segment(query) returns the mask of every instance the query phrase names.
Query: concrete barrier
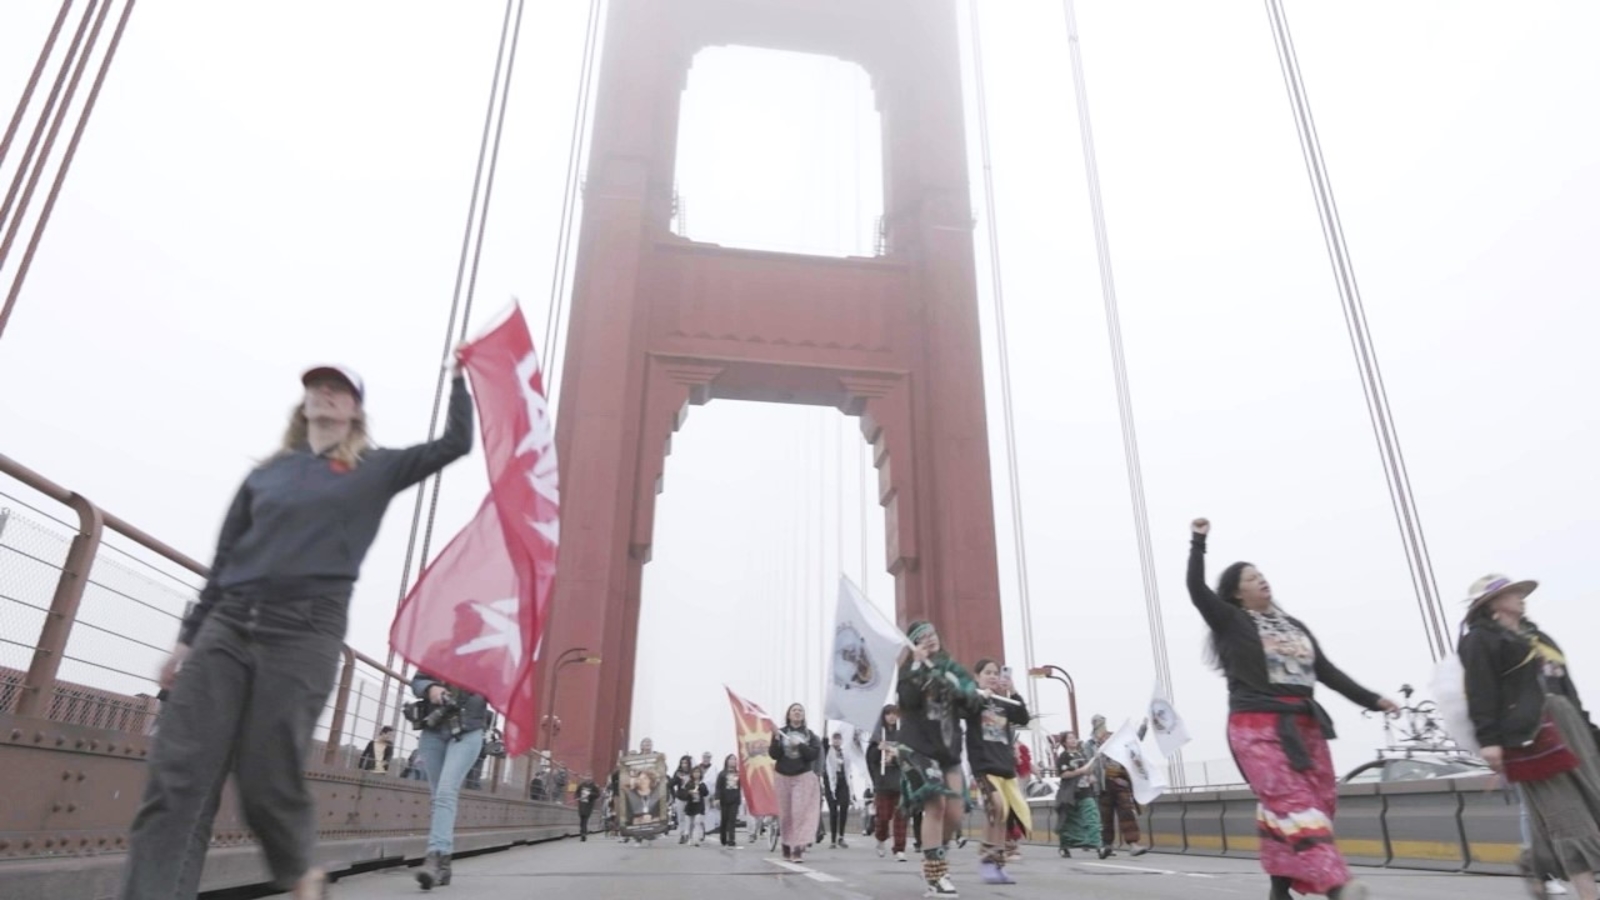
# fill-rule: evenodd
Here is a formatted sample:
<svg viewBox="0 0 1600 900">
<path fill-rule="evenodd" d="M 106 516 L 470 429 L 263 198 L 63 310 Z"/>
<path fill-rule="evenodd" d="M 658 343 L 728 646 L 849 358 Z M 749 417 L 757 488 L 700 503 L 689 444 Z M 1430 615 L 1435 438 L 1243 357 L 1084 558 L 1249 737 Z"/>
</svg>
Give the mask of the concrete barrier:
<svg viewBox="0 0 1600 900">
<path fill-rule="evenodd" d="M 1181 805 L 1165 804 L 1157 804 L 1146 806 L 1142 824 L 1142 830 L 1151 849 L 1167 852 L 1182 853 L 1186 848 L 1183 822 L 1185 807 Z"/>
<path fill-rule="evenodd" d="M 1422 782 L 1387 784 L 1381 789 L 1386 802 L 1384 818 L 1390 864 L 1409 868 L 1452 871 L 1464 870 L 1467 860 L 1461 824 L 1461 798 L 1449 782 Z"/>
<path fill-rule="evenodd" d="M 1338 846 L 1349 862 L 1359 865 L 1384 866 L 1390 862 L 1389 842 L 1385 822 L 1386 799 L 1376 784 L 1346 786 L 1340 793 L 1335 824 L 1335 833 Z"/>
<path fill-rule="evenodd" d="M 1185 795 L 1183 799 L 1184 814 L 1182 818 L 1185 838 L 1185 852 L 1198 855 L 1221 856 L 1226 849 L 1223 834 L 1223 816 L 1225 804 L 1221 793 L 1211 792 Z"/>
<path fill-rule="evenodd" d="M 1227 791 L 1220 795 L 1223 807 L 1222 814 L 1222 825 L 1224 840 L 1224 855 L 1232 857 L 1244 857 L 1253 858 L 1259 855 L 1260 840 L 1258 825 L 1258 804 L 1254 795 L 1247 791 Z"/>
<path fill-rule="evenodd" d="M 1519 806 L 1516 796 L 1510 789 L 1497 789 L 1495 778 L 1454 780 L 1461 804 L 1460 820 L 1468 852 L 1467 870 L 1473 872 L 1503 874 L 1515 874 L 1521 850 L 1521 838 L 1518 820 Z"/>
</svg>

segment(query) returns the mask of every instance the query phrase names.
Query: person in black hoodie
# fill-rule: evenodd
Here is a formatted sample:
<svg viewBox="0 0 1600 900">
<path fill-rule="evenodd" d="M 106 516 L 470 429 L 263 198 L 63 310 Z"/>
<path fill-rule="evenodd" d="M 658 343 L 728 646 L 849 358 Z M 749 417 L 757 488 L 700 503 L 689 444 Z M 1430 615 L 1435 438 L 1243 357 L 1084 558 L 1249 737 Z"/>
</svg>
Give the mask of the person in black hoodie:
<svg viewBox="0 0 1600 900">
<path fill-rule="evenodd" d="M 769 753 L 774 758 L 775 786 L 779 808 L 779 826 L 784 860 L 800 861 L 820 826 L 821 800 L 820 780 L 814 768 L 821 755 L 821 742 L 817 735 L 806 726 L 804 706 L 796 702 L 787 709 L 784 722 L 769 745 Z"/>
<path fill-rule="evenodd" d="M 892 828 L 892 848 L 896 861 L 905 862 L 907 819 L 901 804 L 901 768 L 895 748 L 900 732 L 898 707 L 890 703 L 884 707 L 878 724 L 868 745 L 866 756 L 869 773 L 874 785 L 874 825 L 878 857 L 884 857 L 888 851 Z"/>
<path fill-rule="evenodd" d="M 589 829 L 589 820 L 591 816 L 596 802 L 600 795 L 600 790 L 590 775 L 585 774 L 576 788 L 576 795 L 577 807 L 580 818 L 580 842 L 586 842 Z"/>
<path fill-rule="evenodd" d="M 899 672 L 898 705 L 903 714 L 897 751 L 902 767 L 902 805 L 910 815 L 923 814 L 920 839 L 923 855 L 923 873 L 930 897 L 946 897 L 958 894 L 948 875 L 945 847 L 956 831 L 965 812 L 966 787 L 962 767 L 962 720 L 979 708 L 982 698 L 973 677 L 944 651 L 939 637 L 931 622 L 913 622 L 906 634 L 913 648 L 903 657 Z"/>
<path fill-rule="evenodd" d="M 715 781 L 714 798 L 720 809 L 719 834 L 721 845 L 733 849 L 740 849 L 736 839 L 736 829 L 738 814 L 742 799 L 738 756 L 730 753 L 725 759 L 724 767 L 718 774 Z"/>
<path fill-rule="evenodd" d="M 693 767 L 688 777 L 677 781 L 677 798 L 683 805 L 684 827 L 682 833 L 685 839 L 692 839 L 694 847 L 700 846 L 705 836 L 704 821 L 707 797 L 710 793 L 705 783 L 703 771 L 698 767 Z M 698 838 L 694 835 L 697 826 L 699 830 Z"/>
<path fill-rule="evenodd" d="M 676 770 L 672 774 L 669 789 L 678 819 L 680 838 L 680 845 L 687 844 L 692 833 L 691 822 L 687 810 L 689 780 L 693 777 L 694 769 L 692 757 L 688 754 L 681 756 Z"/>
<path fill-rule="evenodd" d="M 1270 586 L 1253 565 L 1238 561 L 1224 570 L 1215 593 L 1206 585 L 1204 556 L 1210 523 L 1204 518 L 1193 521 L 1187 580 L 1190 597 L 1211 631 L 1209 647 L 1227 680 L 1230 706 L 1228 741 L 1235 760 L 1259 801 L 1260 862 L 1271 879 L 1271 900 L 1289 900 L 1291 888 L 1299 893 L 1327 895 L 1335 900 L 1361 900 L 1368 895 L 1364 885 L 1354 880 L 1332 836 L 1338 792 L 1328 741 L 1334 734 L 1330 717 L 1312 696 L 1319 681 L 1366 709 L 1394 712 L 1396 704 L 1361 686 L 1330 662 L 1305 623 L 1283 613 L 1275 604 Z"/>
<path fill-rule="evenodd" d="M 391 499 L 469 452 L 473 441 L 473 406 L 457 359 L 445 433 L 437 440 L 402 449 L 376 448 L 367 437 L 363 380 L 347 367 L 316 366 L 300 376 L 304 394 L 292 410 L 280 450 L 247 474 L 223 520 L 210 573 L 157 679 L 167 694 L 147 761 L 147 787 L 133 823 L 118 896 L 122 900 L 161 900 L 196 896 L 219 794 L 233 773 L 245 821 L 261 846 L 274 885 L 303 900 L 326 896 L 327 873 L 313 863 L 317 813 L 305 778 L 313 732 L 338 675 L 351 593 Z"/>
<path fill-rule="evenodd" d="M 1531 847 L 1523 871 L 1536 886 L 1540 880 L 1535 874 L 1554 873 L 1570 881 L 1581 900 L 1596 900 L 1600 895 L 1594 873 L 1600 866 L 1600 762 L 1593 725 L 1582 706 L 1567 667 L 1567 658 L 1556 641 L 1525 617 L 1526 598 L 1538 586 L 1536 581 L 1515 582 L 1502 575 L 1487 575 L 1469 589 L 1466 632 L 1458 645 L 1468 709 L 1483 760 L 1518 788 L 1528 815 Z"/>
<path fill-rule="evenodd" d="M 974 668 L 979 689 L 987 695 L 978 707 L 969 713 L 966 723 L 966 746 L 969 765 L 985 803 L 986 823 L 981 853 L 980 875 L 986 884 L 1011 884 L 1016 882 L 1003 870 L 1008 857 L 1007 832 L 1013 819 L 1021 824 L 1025 832 L 1031 829 L 1031 821 L 1025 797 L 1016 782 L 1017 768 L 1011 729 L 1026 726 L 1031 719 L 1023 699 L 1013 691 L 1004 700 L 998 692 L 1001 682 L 1000 664 L 991 659 L 980 659 Z"/>
</svg>

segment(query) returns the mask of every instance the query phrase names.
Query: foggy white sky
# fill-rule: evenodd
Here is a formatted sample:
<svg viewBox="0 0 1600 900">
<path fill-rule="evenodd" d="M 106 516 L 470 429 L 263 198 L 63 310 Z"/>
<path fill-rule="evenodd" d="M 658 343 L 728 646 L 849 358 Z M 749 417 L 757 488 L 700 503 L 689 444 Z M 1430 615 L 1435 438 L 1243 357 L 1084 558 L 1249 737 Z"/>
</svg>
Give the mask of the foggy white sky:
<svg viewBox="0 0 1600 900">
<path fill-rule="evenodd" d="M 302 366 L 331 358 L 363 372 L 379 440 L 402 445 L 424 436 L 502 6 L 497 3 L 282 3 L 250 7 L 176 0 L 138 7 L 0 354 L 1 450 L 204 560 L 238 479 L 275 445 Z M 1290 4 L 1289 15 L 1441 586 L 1452 603 L 1486 570 L 1542 579 L 1533 614 L 1573 649 L 1579 689 L 1600 695 L 1600 661 L 1585 663 L 1583 639 L 1596 624 L 1595 409 L 1600 146 L 1593 110 L 1600 72 L 1591 44 L 1600 9 L 1585 3 L 1439 2 Z M 1181 586 L 1189 518 L 1214 519 L 1213 569 L 1241 556 L 1257 562 L 1338 663 L 1375 690 L 1426 684 L 1430 666 L 1262 6 L 1083 0 L 1079 16 L 1177 697 L 1196 734 L 1189 761 L 1222 759 L 1223 682 L 1199 663 L 1202 633 Z M 1068 667 L 1079 683 L 1081 713 L 1135 714 L 1153 679 L 1060 10 L 1054 0 L 981 3 L 1038 660 Z M 773 709 L 798 696 L 820 706 L 819 640 L 839 570 L 861 573 L 859 439 L 836 412 L 720 402 L 693 410 L 669 461 L 643 615 L 634 738 L 649 734 L 668 754 L 732 749 L 723 682 Z M 860 209 L 876 209 L 874 153 L 848 69 L 823 79 L 769 54 L 703 55 L 690 88 L 680 180 L 694 237 L 837 254 L 872 245 Z M 473 321 L 483 323 L 517 293 L 537 330 L 545 318 L 585 3 L 530 4 Z M 410 496 L 396 501 L 355 596 L 351 643 L 381 656 L 399 584 Z M 55 9 L 51 3 L 0 6 L 0 96 L 9 112 Z M 1022 666 L 993 352 L 988 373 L 1009 661 Z M 470 517 L 484 490 L 481 456 L 448 470 L 435 547 Z M 1378 727 L 1333 697 L 1341 768 L 1370 755 Z M 868 511 L 869 594 L 886 604 L 881 512 Z M 1059 687 L 1040 688 L 1051 727 L 1064 727 Z M 794 145 L 795 121 L 822 114 L 812 147 Z M 984 274 L 985 341 L 995 339 Z"/>
</svg>

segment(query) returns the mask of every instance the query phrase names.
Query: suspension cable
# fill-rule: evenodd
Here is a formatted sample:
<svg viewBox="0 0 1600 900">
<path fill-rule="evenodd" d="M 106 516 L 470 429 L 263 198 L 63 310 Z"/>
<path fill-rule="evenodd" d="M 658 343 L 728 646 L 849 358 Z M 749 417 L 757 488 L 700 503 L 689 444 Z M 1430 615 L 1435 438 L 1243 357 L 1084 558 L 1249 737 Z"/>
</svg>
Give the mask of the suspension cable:
<svg viewBox="0 0 1600 900">
<path fill-rule="evenodd" d="M 547 395 L 555 398 L 555 379 L 557 375 L 556 347 L 564 306 L 563 302 L 573 244 L 580 184 L 581 152 L 587 127 L 596 53 L 601 19 L 601 0 L 590 0 L 570 135 L 568 156 L 543 345 L 544 381 Z"/>
<path fill-rule="evenodd" d="M 1445 622 L 1448 617 L 1439 595 L 1431 560 L 1366 317 L 1320 142 L 1281 0 L 1266 0 L 1267 12 L 1323 234 L 1360 378 L 1374 436 L 1377 442 L 1396 523 L 1406 555 L 1413 590 L 1432 658 L 1436 662 L 1454 649 Z"/>
<path fill-rule="evenodd" d="M 1031 671 L 1036 664 L 1020 475 L 1015 424 L 999 239 L 978 6 L 978 0 L 969 0 L 970 37 L 973 66 L 991 277 L 991 288 L 995 312 L 1011 518 L 1015 541 L 1016 569 L 1025 667 Z M 1029 677 L 1026 681 L 1027 698 L 1031 709 L 1038 711 L 1037 679 Z M 1034 756 L 1042 755 L 1041 728 L 1030 731 Z"/>
<path fill-rule="evenodd" d="M 1064 0 L 1063 7 L 1067 30 L 1075 96 L 1105 312 L 1129 489 L 1154 663 L 1158 684 L 1168 700 L 1175 701 L 1174 691 L 1155 566 L 1133 409 L 1129 384 L 1097 160 L 1073 0 Z M 1168 761 L 1174 784 L 1182 786 L 1185 777 L 1180 750 Z"/>
<path fill-rule="evenodd" d="M 0 167 L 2 167 L 16 133 L 26 112 L 41 76 L 74 0 L 63 0 L 61 7 L 44 43 L 11 119 L 3 136 L 0 136 Z"/>
<path fill-rule="evenodd" d="M 481 187 L 488 157 L 490 138 L 494 120 L 493 113 L 499 96 L 502 68 L 509 40 L 513 0 L 506 0 L 498 49 L 488 101 L 484 117 L 472 190 L 459 255 L 454 287 L 441 358 L 446 360 L 457 342 L 456 333 L 474 226 L 476 222 Z M 422 527 L 426 490 L 418 490 L 403 565 L 398 600 L 403 601 L 409 589 L 413 561 Z M 440 414 L 447 377 L 447 368 L 441 368 L 436 380 L 436 387 L 428 429 L 428 440 L 437 437 Z M 390 668 L 393 664 L 393 653 L 391 649 Z"/>
<path fill-rule="evenodd" d="M 19 296 L 73 161 L 134 7 L 136 0 L 126 0 L 110 40 L 47 195 L 0 311 L 0 333 L 2 333 Z M 2 267 L 25 217 L 25 212 L 46 166 L 46 161 L 67 115 L 72 100 L 112 5 L 112 0 L 104 1 L 76 63 L 66 94 L 57 110 L 43 147 L 0 246 L 0 267 Z M 91 1 L 85 12 L 85 20 L 96 8 Z M 27 167 L 26 156 L 17 174 L 19 179 Z M 14 194 L 7 192 L 6 207 L 10 206 Z M 61 74 L 72 57 L 70 51 Z M 47 108 L 39 124 L 50 114 Z M 31 155 L 34 145 L 31 140 L 28 150 Z M 0 221 L 5 220 L 5 212 L 0 211 Z M 57 92 L 52 89 L 52 100 Z"/>
</svg>

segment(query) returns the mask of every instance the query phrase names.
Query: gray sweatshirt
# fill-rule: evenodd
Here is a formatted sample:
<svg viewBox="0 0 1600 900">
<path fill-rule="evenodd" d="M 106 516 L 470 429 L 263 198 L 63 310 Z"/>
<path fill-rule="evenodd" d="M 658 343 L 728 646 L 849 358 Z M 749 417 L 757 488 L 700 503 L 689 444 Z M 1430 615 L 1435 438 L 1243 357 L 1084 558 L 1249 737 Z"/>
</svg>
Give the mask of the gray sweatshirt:
<svg viewBox="0 0 1600 900">
<path fill-rule="evenodd" d="M 222 525 L 210 577 L 180 631 L 179 643 L 191 644 L 204 620 L 227 590 L 250 585 L 294 584 L 353 585 L 392 497 L 470 452 L 473 442 L 473 404 L 462 376 L 453 380 L 446 430 L 439 439 L 402 449 L 375 449 L 368 452 L 357 467 L 348 470 L 305 446 L 276 455 L 250 473 L 236 495 Z"/>
</svg>

